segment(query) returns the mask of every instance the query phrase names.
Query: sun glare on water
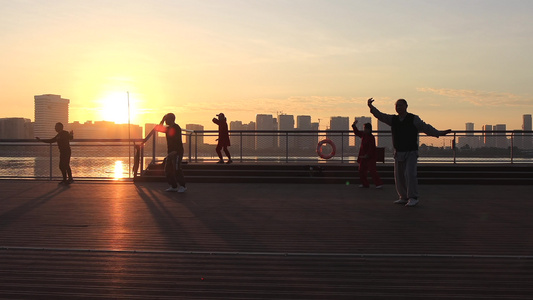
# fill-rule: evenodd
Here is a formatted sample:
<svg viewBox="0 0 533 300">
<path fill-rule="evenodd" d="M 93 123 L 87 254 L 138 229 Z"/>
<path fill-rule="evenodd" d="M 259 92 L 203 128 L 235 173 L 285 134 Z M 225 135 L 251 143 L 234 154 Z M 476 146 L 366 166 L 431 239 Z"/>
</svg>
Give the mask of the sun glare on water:
<svg viewBox="0 0 533 300">
<path fill-rule="evenodd" d="M 117 161 L 115 162 L 114 175 L 114 179 L 116 180 L 120 179 L 124 177 L 123 165 L 122 161 Z"/>
</svg>

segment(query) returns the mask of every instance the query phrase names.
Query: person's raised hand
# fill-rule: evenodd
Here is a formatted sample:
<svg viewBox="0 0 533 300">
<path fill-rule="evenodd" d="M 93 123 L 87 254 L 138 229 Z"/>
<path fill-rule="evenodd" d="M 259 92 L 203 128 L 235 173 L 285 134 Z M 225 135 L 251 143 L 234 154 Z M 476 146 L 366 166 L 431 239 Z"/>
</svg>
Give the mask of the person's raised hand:
<svg viewBox="0 0 533 300">
<path fill-rule="evenodd" d="M 371 107 L 372 107 L 374 100 L 373 98 L 369 98 L 367 102 L 368 106 Z"/>
</svg>

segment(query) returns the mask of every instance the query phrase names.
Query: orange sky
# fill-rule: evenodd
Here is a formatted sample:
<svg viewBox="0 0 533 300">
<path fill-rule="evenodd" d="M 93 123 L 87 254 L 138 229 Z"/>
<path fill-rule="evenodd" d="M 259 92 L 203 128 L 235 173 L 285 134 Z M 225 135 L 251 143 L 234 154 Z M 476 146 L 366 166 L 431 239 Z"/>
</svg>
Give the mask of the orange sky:
<svg viewBox="0 0 533 300">
<path fill-rule="evenodd" d="M 0 12 L 0 80 L 3 88 L 0 117 L 24 117 L 33 119 L 33 95 L 58 94 L 70 100 L 70 121 L 105 120 L 127 123 L 127 94 L 129 90 L 132 124 L 157 123 L 166 112 L 175 112 L 180 124 L 199 123 L 212 130 L 211 117 L 223 111 L 230 120 L 252 121 L 257 113 L 311 115 L 314 122 L 321 118 L 321 129 L 325 129 L 331 116 L 369 116 L 366 99 L 374 96 L 376 106 L 385 112 L 394 113 L 394 102 L 398 97 L 409 100 L 409 110 L 440 129 L 450 128 L 463 131 L 466 122 L 474 122 L 479 130 L 483 124 L 507 124 L 509 129 L 521 129 L 522 114 L 533 114 L 533 62 L 530 51 L 533 41 L 533 2 L 524 1 L 426 1 L 312 1 L 161 1 L 6 1 Z"/>
</svg>

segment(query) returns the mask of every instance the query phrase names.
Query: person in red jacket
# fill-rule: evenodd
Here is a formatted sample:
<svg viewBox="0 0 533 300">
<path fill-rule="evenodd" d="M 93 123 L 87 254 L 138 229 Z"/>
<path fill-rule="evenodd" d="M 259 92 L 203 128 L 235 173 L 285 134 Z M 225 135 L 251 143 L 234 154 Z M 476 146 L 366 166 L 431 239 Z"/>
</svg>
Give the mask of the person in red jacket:
<svg viewBox="0 0 533 300">
<path fill-rule="evenodd" d="M 352 125 L 355 135 L 361 138 L 361 144 L 359 152 L 357 161 L 359 164 L 359 175 L 361 183 L 359 187 L 364 188 L 369 188 L 369 182 L 367 178 L 367 173 L 371 174 L 373 181 L 377 189 L 382 188 L 383 183 L 377 171 L 376 162 L 377 155 L 376 152 L 376 147 L 375 138 L 372 132 L 372 127 L 371 123 L 365 123 L 363 131 L 358 130 L 356 126 L 358 121 L 356 119 Z"/>
<path fill-rule="evenodd" d="M 231 155 L 227 147 L 231 145 L 230 142 L 228 127 L 226 119 L 224 113 L 217 114 L 218 119 L 213 117 L 212 121 L 219 126 L 218 133 L 218 143 L 216 148 L 216 152 L 219 157 L 218 165 L 224 163 L 223 157 L 221 152 L 222 148 L 228 158 L 227 165 L 232 163 Z"/>
</svg>

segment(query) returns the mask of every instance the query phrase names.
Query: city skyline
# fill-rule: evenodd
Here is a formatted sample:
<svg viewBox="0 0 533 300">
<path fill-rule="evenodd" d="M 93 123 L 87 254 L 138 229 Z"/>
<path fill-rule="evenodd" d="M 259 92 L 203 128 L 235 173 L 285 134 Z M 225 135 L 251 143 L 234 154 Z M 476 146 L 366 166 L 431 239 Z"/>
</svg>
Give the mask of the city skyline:
<svg viewBox="0 0 533 300">
<path fill-rule="evenodd" d="M 215 128 L 208 121 L 215 115 L 223 111 L 230 120 L 253 120 L 256 112 L 275 115 L 280 111 L 294 115 L 311 115 L 319 120 L 333 116 L 356 116 L 369 115 L 366 99 L 373 97 L 377 108 L 386 113 L 394 113 L 394 102 L 399 98 L 407 99 L 410 111 L 439 129 L 461 130 L 468 121 L 477 124 L 506 124 L 509 129 L 521 128 L 520 115 L 533 112 L 533 58 L 530 54 L 533 29 L 533 1 L 458 1 L 414 0 L 407 3 L 392 0 L 378 1 L 249 1 L 119 0 L 113 2 L 52 0 L 48 1 L 2 1 L 0 43 L 2 49 L 0 81 L 4 88 L 0 97 L 1 117 L 32 118 L 32 96 L 47 93 L 62 95 L 71 100 L 71 120 L 99 120 L 127 123 L 129 111 L 134 124 L 157 123 L 165 113 L 173 112 L 182 124 L 205 124 L 207 129 Z"/>
</svg>

